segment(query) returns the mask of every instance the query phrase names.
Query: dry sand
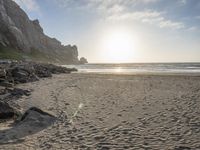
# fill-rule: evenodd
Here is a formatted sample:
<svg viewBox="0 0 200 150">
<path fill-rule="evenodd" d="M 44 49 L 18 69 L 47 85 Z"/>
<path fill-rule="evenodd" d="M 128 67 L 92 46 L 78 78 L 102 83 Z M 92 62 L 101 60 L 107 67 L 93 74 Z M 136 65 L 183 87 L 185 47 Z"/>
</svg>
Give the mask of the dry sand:
<svg viewBox="0 0 200 150">
<path fill-rule="evenodd" d="M 166 150 L 187 150 L 192 149 L 196 150 L 200 149 L 200 77 L 196 76 L 174 75 L 169 76 L 165 75 L 106 75 L 84 74 L 64 74 L 62 75 L 56 75 L 48 79 L 43 79 L 38 82 L 30 83 L 18 86 L 28 89 L 33 89 L 32 94 L 27 97 L 25 96 L 15 102 L 20 105 L 23 111 L 32 106 L 38 107 L 54 115 L 58 118 L 53 125 L 46 128 L 33 134 L 21 136 L 20 138 L 13 141 L 7 141 L 7 138 L 0 138 L 0 149 L 17 149 L 21 150 L 26 149 L 85 149 L 92 150 L 125 149 Z M 16 132 L 20 133 L 24 132 L 22 128 Z M 1 127 L 0 136 L 5 129 Z"/>
</svg>

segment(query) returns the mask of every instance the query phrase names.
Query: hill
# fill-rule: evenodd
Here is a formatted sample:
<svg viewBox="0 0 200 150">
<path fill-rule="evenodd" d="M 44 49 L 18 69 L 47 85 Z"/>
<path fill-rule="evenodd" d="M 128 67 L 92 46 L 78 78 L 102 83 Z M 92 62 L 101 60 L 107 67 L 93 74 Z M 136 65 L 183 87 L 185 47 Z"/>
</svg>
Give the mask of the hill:
<svg viewBox="0 0 200 150">
<path fill-rule="evenodd" d="M 3 59 L 31 60 L 36 61 L 43 61 L 47 62 L 65 64 L 75 64 L 79 63 L 77 46 L 73 46 L 69 45 L 66 46 L 61 44 L 61 42 L 54 38 L 52 38 L 44 34 L 43 29 L 40 25 L 39 20 L 30 20 L 26 13 L 22 10 L 18 4 L 11 0 L 0 0 L 0 58 Z"/>
</svg>

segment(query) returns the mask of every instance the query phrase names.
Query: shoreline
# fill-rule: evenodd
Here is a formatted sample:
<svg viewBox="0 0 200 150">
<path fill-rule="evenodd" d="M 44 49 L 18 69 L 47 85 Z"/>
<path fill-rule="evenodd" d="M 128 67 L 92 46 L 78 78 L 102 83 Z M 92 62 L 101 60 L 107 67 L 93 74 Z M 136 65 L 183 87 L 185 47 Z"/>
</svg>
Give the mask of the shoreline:
<svg viewBox="0 0 200 150">
<path fill-rule="evenodd" d="M 91 75 L 109 75 L 124 76 L 190 76 L 199 77 L 200 75 L 200 71 L 199 73 L 195 72 L 194 73 L 180 72 L 173 73 L 165 72 L 150 72 L 134 73 L 122 73 L 124 72 L 117 73 L 107 72 L 109 73 L 105 72 L 82 72 L 76 71 L 78 72 L 74 72 L 71 74 L 76 74 Z"/>
<path fill-rule="evenodd" d="M 200 72 L 199 67 L 200 67 L 199 63 L 180 63 L 176 64 L 170 63 L 165 64 L 161 63 L 154 64 L 148 63 L 142 64 L 133 63 L 129 64 L 96 64 L 76 65 L 70 65 L 77 68 L 79 73 L 83 73 L 102 74 L 125 74 L 123 75 L 132 74 L 141 75 L 146 74 L 150 75 L 163 74 L 172 75 L 170 74 L 178 75 L 182 74 L 189 75 L 196 75 L 200 74 Z"/>
</svg>

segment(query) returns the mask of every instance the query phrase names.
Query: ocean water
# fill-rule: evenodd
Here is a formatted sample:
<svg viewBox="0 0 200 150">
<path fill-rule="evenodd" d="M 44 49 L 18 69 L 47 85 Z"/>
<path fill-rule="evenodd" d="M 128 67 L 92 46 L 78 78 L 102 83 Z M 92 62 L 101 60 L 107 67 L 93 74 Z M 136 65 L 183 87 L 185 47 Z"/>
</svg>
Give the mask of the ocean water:
<svg viewBox="0 0 200 150">
<path fill-rule="evenodd" d="M 146 73 L 200 73 L 200 63 L 130 63 L 128 64 L 94 64 L 76 65 L 64 65 L 67 67 L 73 67 L 77 68 L 79 73 L 106 73 L 125 74 Z"/>
</svg>

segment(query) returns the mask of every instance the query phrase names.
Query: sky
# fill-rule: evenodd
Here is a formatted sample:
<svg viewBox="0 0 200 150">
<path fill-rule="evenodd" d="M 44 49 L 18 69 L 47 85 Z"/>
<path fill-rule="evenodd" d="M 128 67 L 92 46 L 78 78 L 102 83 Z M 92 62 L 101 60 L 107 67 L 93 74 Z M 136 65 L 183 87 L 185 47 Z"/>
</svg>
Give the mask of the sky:
<svg viewBox="0 0 200 150">
<path fill-rule="evenodd" d="M 78 46 L 79 56 L 83 56 L 87 58 L 90 63 L 135 62 L 200 62 L 200 0 L 15 0 L 28 15 L 32 19 L 39 19 L 40 23 L 44 30 L 45 34 L 56 38 L 66 45 L 70 44 Z"/>
</svg>

